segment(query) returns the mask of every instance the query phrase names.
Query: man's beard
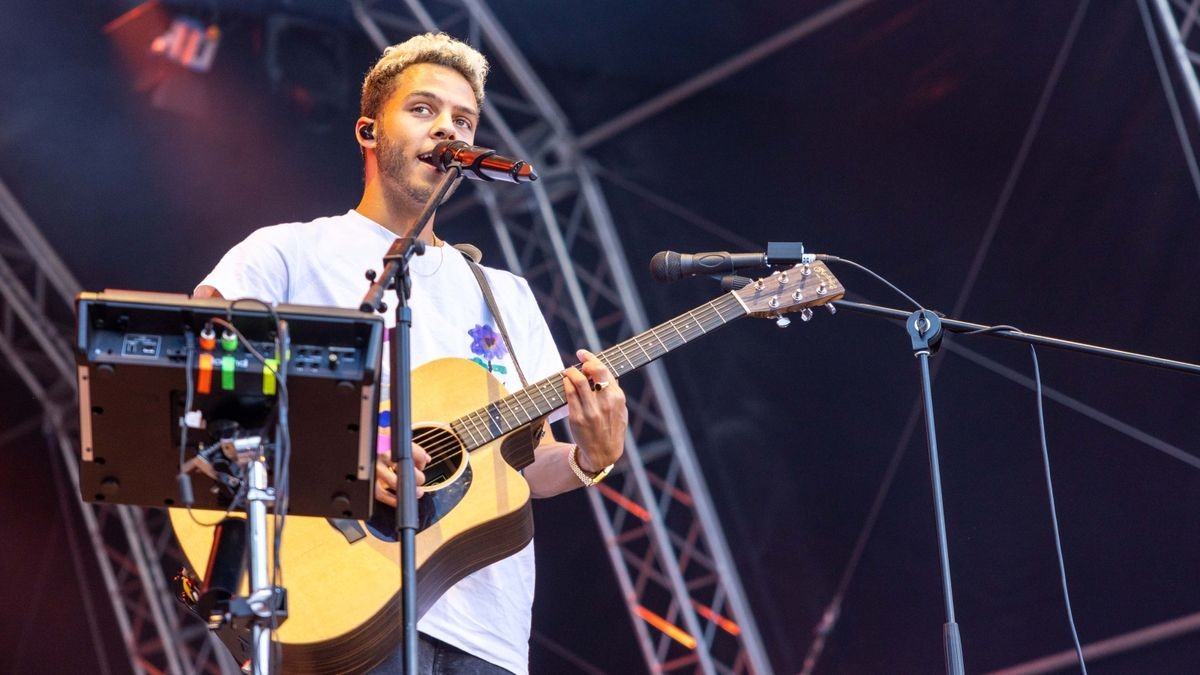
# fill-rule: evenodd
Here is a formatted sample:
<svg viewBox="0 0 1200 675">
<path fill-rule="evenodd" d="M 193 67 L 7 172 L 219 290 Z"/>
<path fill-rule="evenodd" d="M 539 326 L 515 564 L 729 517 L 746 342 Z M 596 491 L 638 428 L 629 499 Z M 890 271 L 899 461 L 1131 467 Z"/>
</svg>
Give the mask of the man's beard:
<svg viewBox="0 0 1200 675">
<path fill-rule="evenodd" d="M 383 177 L 384 197 L 393 213 L 403 213 L 413 208 L 424 209 L 436 187 L 418 183 L 413 173 L 415 168 L 397 145 L 393 144 L 385 134 L 381 134 L 377 142 L 376 151 L 378 168 Z M 444 204 L 454 193 L 462 180 L 461 176 L 449 187 L 438 205 Z"/>
<path fill-rule="evenodd" d="M 433 191 L 432 187 L 416 183 L 414 172 L 413 159 L 405 154 L 402 148 L 392 143 L 386 134 L 380 134 L 376 146 L 376 152 L 378 168 L 384 179 L 382 182 L 385 198 L 393 210 L 409 211 L 415 208 L 420 209 L 429 199 Z"/>
</svg>

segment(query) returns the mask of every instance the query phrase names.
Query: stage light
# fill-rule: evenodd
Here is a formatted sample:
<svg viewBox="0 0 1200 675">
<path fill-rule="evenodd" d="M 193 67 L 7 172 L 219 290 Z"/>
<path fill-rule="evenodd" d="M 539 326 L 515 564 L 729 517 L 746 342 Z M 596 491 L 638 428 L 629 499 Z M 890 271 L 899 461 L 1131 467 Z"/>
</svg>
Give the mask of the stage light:
<svg viewBox="0 0 1200 675">
<path fill-rule="evenodd" d="M 207 25 L 195 18 L 184 16 L 175 16 L 165 33 L 155 38 L 150 45 L 151 51 L 196 72 L 207 72 L 211 67 L 219 45 L 221 34 L 220 28 L 216 25 Z"/>
</svg>

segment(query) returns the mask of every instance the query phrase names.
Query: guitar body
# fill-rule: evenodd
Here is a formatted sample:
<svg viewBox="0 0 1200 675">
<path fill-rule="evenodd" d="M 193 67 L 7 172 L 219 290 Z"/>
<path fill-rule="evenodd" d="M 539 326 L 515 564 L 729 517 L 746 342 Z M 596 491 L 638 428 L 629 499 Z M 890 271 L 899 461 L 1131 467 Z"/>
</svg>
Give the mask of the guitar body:
<svg viewBox="0 0 1200 675">
<path fill-rule="evenodd" d="M 287 516 L 281 558 L 289 615 L 277 631 L 286 671 L 343 673 L 367 670 L 385 659 L 400 643 L 400 616 L 396 601 L 400 587 L 399 548 L 391 536 L 395 523 L 390 516 L 374 518 L 375 530 L 362 520 L 343 523 L 366 535 L 353 542 L 326 518 Z M 419 500 L 422 527 L 416 536 L 418 615 L 423 615 L 448 588 L 468 574 L 520 551 L 533 537 L 529 485 L 515 467 L 530 463 L 536 438 L 531 429 L 541 429 L 541 419 L 472 450 L 454 454 L 436 485 Z M 502 385 L 478 364 L 462 359 L 440 359 L 412 371 L 414 430 L 433 429 L 440 441 L 453 440 L 446 423 L 507 395 Z M 169 509 L 174 532 L 193 571 L 206 570 L 214 530 L 195 523 L 185 509 Z M 195 511 L 200 521 L 212 521 L 217 512 Z"/>
</svg>

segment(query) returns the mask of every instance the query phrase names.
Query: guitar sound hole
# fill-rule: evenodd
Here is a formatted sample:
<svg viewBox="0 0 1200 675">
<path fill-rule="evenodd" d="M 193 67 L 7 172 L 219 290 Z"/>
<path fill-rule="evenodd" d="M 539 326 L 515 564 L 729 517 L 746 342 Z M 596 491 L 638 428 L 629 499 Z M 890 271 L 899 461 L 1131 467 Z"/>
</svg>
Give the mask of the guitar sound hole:
<svg viewBox="0 0 1200 675">
<path fill-rule="evenodd" d="M 439 427 L 416 427 L 413 433 L 413 440 L 430 454 L 430 460 L 424 469 L 426 489 L 436 488 L 456 478 L 461 472 L 465 458 L 465 450 L 461 442 L 450 430 Z"/>
</svg>

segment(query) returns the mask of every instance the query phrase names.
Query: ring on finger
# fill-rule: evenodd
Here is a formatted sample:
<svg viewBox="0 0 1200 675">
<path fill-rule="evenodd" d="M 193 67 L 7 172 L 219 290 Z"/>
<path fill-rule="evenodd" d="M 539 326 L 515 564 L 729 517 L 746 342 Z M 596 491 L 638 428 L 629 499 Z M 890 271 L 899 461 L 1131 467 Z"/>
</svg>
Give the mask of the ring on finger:
<svg viewBox="0 0 1200 675">
<path fill-rule="evenodd" d="M 601 391 L 608 387 L 612 383 L 608 381 L 603 381 L 601 382 L 592 382 L 591 387 L 592 391 L 597 392 Z"/>
</svg>

